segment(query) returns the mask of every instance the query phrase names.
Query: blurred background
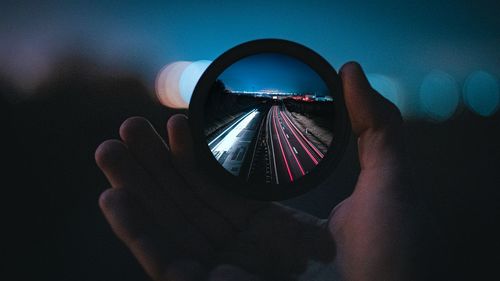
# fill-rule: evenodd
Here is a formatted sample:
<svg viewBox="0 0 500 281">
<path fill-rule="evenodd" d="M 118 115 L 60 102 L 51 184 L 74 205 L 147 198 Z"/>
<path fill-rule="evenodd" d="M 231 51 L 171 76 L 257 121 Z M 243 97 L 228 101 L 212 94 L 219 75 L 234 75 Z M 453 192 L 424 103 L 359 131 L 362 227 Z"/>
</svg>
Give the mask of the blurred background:
<svg viewBox="0 0 500 281">
<path fill-rule="evenodd" d="M 439 233 L 420 241 L 424 259 L 436 280 L 474 280 L 496 273 L 499 247 L 500 153 L 500 16 L 500 3 L 491 0 L 459 1 L 263 1 L 177 1 L 17 1 L 3 0 L 0 11 L 0 114 L 5 128 L 1 138 L 3 152 L 2 189 L 7 192 L 2 198 L 2 251 L 9 261 L 16 280 L 148 280 L 132 256 L 113 235 L 98 208 L 97 197 L 108 185 L 94 163 L 94 149 L 105 139 L 118 137 L 119 124 L 131 115 L 147 116 L 163 136 L 166 119 L 175 112 L 160 104 L 155 97 L 155 79 L 160 70 L 171 62 L 182 60 L 213 60 L 221 53 L 239 43 L 258 38 L 283 38 L 306 45 L 321 54 L 337 69 L 346 62 L 354 59 L 363 65 L 373 86 L 400 108 L 405 119 L 405 132 L 415 191 Z M 333 176 L 324 184 L 308 194 L 285 203 L 321 217 L 327 217 L 332 207 L 351 193 L 359 169 L 353 139 L 343 160 Z"/>
</svg>

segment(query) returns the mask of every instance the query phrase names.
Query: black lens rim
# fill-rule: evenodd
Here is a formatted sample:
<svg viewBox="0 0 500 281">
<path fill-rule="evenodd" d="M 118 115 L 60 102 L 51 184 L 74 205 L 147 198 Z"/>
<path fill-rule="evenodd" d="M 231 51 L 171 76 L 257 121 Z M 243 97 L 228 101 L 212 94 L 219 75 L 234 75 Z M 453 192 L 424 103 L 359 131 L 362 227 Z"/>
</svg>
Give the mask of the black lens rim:
<svg viewBox="0 0 500 281">
<path fill-rule="evenodd" d="M 341 79 L 333 67 L 322 57 L 312 50 L 300 44 L 291 41 L 280 39 L 260 39 L 247 42 L 231 48 L 213 61 L 203 74 L 195 87 L 189 106 L 189 121 L 195 149 L 196 161 L 202 173 L 208 175 L 213 184 L 246 197 L 258 200 L 267 201 L 285 200 L 305 193 L 317 186 L 331 174 L 340 161 L 347 146 L 350 134 L 350 125 L 343 95 Z M 218 163 L 208 147 L 204 133 L 204 123 L 205 105 L 209 91 L 214 82 L 229 66 L 243 58 L 262 53 L 276 53 L 290 56 L 299 60 L 311 67 L 324 81 L 334 100 L 335 113 L 333 134 L 334 138 L 328 149 L 328 151 L 320 163 L 306 175 L 299 178 L 292 183 L 268 184 L 251 184 L 231 174 Z"/>
</svg>

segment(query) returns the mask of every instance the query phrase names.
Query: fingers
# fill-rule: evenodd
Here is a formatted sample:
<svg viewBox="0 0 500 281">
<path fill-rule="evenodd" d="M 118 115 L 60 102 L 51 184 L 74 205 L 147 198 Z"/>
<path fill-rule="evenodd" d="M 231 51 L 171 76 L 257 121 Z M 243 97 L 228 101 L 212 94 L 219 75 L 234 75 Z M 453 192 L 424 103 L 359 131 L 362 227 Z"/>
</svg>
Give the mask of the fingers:
<svg viewBox="0 0 500 281">
<path fill-rule="evenodd" d="M 107 190 L 102 193 L 99 199 L 99 203 L 104 215 L 115 233 L 130 249 L 134 255 L 145 269 L 152 276 L 156 276 L 159 269 L 168 262 L 166 258 L 154 241 L 148 237 L 147 233 L 152 221 L 150 217 L 144 210 L 143 205 L 147 202 L 148 194 L 147 190 L 153 190 L 153 184 L 149 176 L 134 158 L 126 146 L 122 142 L 115 140 L 109 140 L 101 144 L 96 151 L 95 156 L 98 165 L 104 173 L 113 188 Z"/>
<path fill-rule="evenodd" d="M 148 131 L 130 123 L 123 126 L 122 135 L 128 141 L 127 145 L 117 140 L 110 140 L 105 142 L 98 147 L 95 157 L 97 163 L 108 179 L 113 188 L 104 192 L 100 198 L 100 206 L 107 220 L 118 237 L 127 245 L 150 276 L 155 277 L 159 276 L 165 272 L 165 268 L 173 258 L 180 253 L 196 254 L 201 257 L 209 252 L 209 246 L 201 233 L 186 221 L 179 209 L 167 193 L 161 191 L 157 181 L 152 179 L 152 172 L 160 173 L 158 166 L 165 167 L 158 159 L 162 155 L 151 156 L 159 151 L 158 146 L 150 147 L 146 144 L 153 145 L 152 141 L 156 141 L 153 129 Z M 164 170 L 172 172 L 173 168 Z M 146 121 L 142 123 L 150 124 Z"/>
<path fill-rule="evenodd" d="M 102 143 L 97 149 L 95 153 L 95 159 L 98 166 L 102 170 L 112 187 L 116 188 L 120 188 L 124 187 L 136 189 L 150 187 L 153 185 L 149 176 L 134 158 L 124 143 L 117 140 L 109 140 Z"/>
<path fill-rule="evenodd" d="M 398 109 L 391 102 L 387 100 L 371 87 L 370 83 L 367 79 L 363 70 L 359 64 L 355 62 L 351 62 L 346 64 L 341 68 L 340 73 L 345 94 L 345 100 L 354 133 L 359 136 L 369 130 L 377 130 L 393 126 L 398 126 L 401 122 L 401 117 Z"/>
<path fill-rule="evenodd" d="M 141 117 L 132 117 L 124 121 L 120 128 L 120 136 L 127 146 L 133 156 L 137 161 L 150 175 L 159 185 L 163 184 L 176 185 L 182 184 L 182 180 L 173 168 L 170 159 L 170 154 L 167 146 L 149 122 L 149 121 Z"/>
<path fill-rule="evenodd" d="M 182 174 L 185 180 L 189 183 L 191 188 L 195 189 L 196 191 L 200 191 L 212 188 L 210 179 L 204 175 L 197 163 L 194 153 L 195 150 L 187 117 L 181 114 L 178 114 L 173 116 L 168 120 L 167 125 L 168 136 L 171 149 L 172 158 L 177 170 Z"/>
<path fill-rule="evenodd" d="M 172 151 L 172 155 L 175 160 L 177 166 L 186 172 L 191 171 L 197 170 L 196 165 L 196 160 L 194 154 L 194 149 L 193 140 L 191 136 L 190 130 L 187 117 L 181 114 L 173 115 L 168 121 L 167 126 L 169 141 Z"/>
<path fill-rule="evenodd" d="M 358 137 L 358 147 L 360 164 L 362 169 L 376 168 L 399 165 L 400 149 L 401 144 L 400 139 L 400 128 L 402 123 L 402 119 L 399 110 L 390 102 L 383 97 L 371 87 L 360 65 L 354 62 L 345 64 L 341 69 L 340 73 L 343 85 L 345 100 L 353 131 Z"/>
<path fill-rule="evenodd" d="M 99 205 L 109 223 L 117 236 L 122 240 L 126 242 L 135 239 L 143 229 L 145 223 L 141 219 L 140 212 L 136 202 L 134 204 L 133 199 L 125 189 L 121 189 L 114 188 L 105 190 L 99 197 Z"/>
<path fill-rule="evenodd" d="M 166 145 L 148 121 L 141 117 L 133 117 L 126 120 L 122 125 L 120 129 L 120 134 L 122 138 L 127 145 L 134 157 L 145 169 L 151 176 L 158 185 L 162 192 L 166 192 L 171 199 L 171 201 L 179 211 L 178 216 L 183 216 L 185 220 L 197 227 L 199 227 L 201 232 L 206 235 L 209 240 L 216 243 L 221 243 L 230 237 L 233 233 L 230 227 L 223 218 L 204 206 L 192 193 L 189 189 L 185 181 L 174 167 L 172 163 L 171 154 Z M 179 131 L 175 131 L 179 133 L 185 133 L 183 130 Z M 165 198 L 164 204 L 169 204 Z"/>
<path fill-rule="evenodd" d="M 151 222 L 148 215 L 144 213 L 142 206 L 145 197 L 144 190 L 151 189 L 152 185 L 151 180 L 144 170 L 137 163 L 127 148 L 122 142 L 115 140 L 109 140 L 101 144 L 96 151 L 95 156 L 98 165 L 104 173 L 113 188 L 107 190 L 102 193 L 99 199 L 99 204 L 105 217 L 111 226 L 116 235 L 128 246 L 134 255 L 150 275 L 154 276 L 160 265 L 166 262 L 164 258 L 160 258 L 162 254 L 159 251 L 159 247 L 154 247 L 150 245 L 153 242 L 146 238 L 146 228 Z"/>
<path fill-rule="evenodd" d="M 158 245 L 158 241 L 151 237 L 149 229 L 151 225 L 151 221 L 138 201 L 136 196 L 130 194 L 126 188 L 114 188 L 106 190 L 102 193 L 99 199 L 99 204 L 106 218 L 115 234 L 126 244 L 141 265 L 150 276 L 154 278 L 161 275 L 162 270 L 168 262 L 168 253 L 165 248 Z"/>
</svg>

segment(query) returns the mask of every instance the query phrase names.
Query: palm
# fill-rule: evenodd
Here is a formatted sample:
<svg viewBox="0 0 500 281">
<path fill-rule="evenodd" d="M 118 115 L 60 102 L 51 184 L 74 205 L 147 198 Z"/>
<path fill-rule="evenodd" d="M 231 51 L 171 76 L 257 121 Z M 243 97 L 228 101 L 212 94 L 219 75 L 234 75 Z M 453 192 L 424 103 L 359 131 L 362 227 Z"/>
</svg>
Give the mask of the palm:
<svg viewBox="0 0 500 281">
<path fill-rule="evenodd" d="M 147 121 L 141 118 L 133 118 L 124 123 L 120 132 L 127 147 L 115 141 L 106 145 L 108 151 L 99 151 L 98 163 L 102 168 L 120 169 L 107 176 L 115 187 L 102 196 L 103 209 L 110 209 L 111 215 L 107 214 L 109 220 L 117 222 L 119 229 L 114 229 L 128 245 L 132 245 L 132 250 L 150 255 L 155 257 L 155 265 L 151 266 L 150 261 L 143 263 L 152 276 L 164 275 L 170 263 L 177 260 L 199 261 L 207 270 L 219 264 L 229 263 L 238 265 L 250 271 L 276 280 L 287 279 L 304 271 L 309 261 L 329 262 L 333 259 L 333 243 L 323 221 L 295 210 L 273 203 L 256 202 L 238 197 L 211 186 L 207 178 L 203 178 L 195 166 L 185 167 L 194 163 L 185 152 L 193 150 L 177 146 L 176 144 L 189 145 L 190 140 L 173 132 L 187 131 L 187 128 L 173 130 L 170 135 L 171 151 L 165 145 Z M 188 126 L 181 116 L 177 123 L 178 126 Z"/>
<path fill-rule="evenodd" d="M 239 214 L 234 214 L 235 209 L 230 213 L 226 213 L 224 209 L 217 205 L 203 206 L 210 203 L 192 194 L 189 212 L 181 207 L 174 209 L 168 208 L 162 212 L 158 212 L 156 207 L 147 213 L 151 215 L 157 214 L 156 221 L 161 221 L 156 233 L 161 233 L 158 243 L 170 243 L 160 251 L 170 253 L 170 259 L 177 259 L 181 257 L 201 262 L 206 268 L 215 267 L 220 264 L 230 263 L 241 267 L 250 272 L 275 280 L 286 280 L 305 271 L 308 262 L 314 260 L 325 263 L 333 259 L 333 244 L 331 238 L 322 221 L 292 209 L 275 204 L 261 204 L 253 202 L 239 202 L 244 204 L 239 210 Z M 157 197 L 156 202 L 164 209 L 165 198 Z M 193 213 L 195 204 L 198 209 Z M 198 214 L 204 214 L 202 218 Z M 171 250 L 176 247 L 176 251 Z"/>
</svg>

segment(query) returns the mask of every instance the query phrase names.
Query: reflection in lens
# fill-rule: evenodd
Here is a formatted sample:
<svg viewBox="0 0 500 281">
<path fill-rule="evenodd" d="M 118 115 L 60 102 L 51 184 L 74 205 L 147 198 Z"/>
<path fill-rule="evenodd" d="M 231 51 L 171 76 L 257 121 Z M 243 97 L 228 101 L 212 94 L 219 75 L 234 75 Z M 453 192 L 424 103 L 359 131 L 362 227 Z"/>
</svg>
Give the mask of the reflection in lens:
<svg viewBox="0 0 500 281">
<path fill-rule="evenodd" d="M 267 53 L 247 57 L 238 61 L 225 70 L 214 83 L 208 97 L 205 114 L 205 130 L 208 146 L 217 160 L 227 171 L 251 183 L 289 183 L 309 173 L 323 158 L 333 138 L 333 115 L 334 111 L 333 100 L 323 80 L 310 67 L 298 60 L 281 54 Z"/>
</svg>

